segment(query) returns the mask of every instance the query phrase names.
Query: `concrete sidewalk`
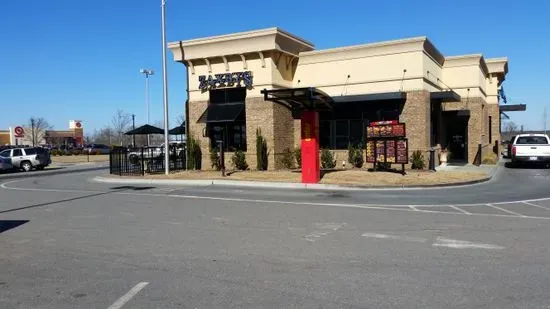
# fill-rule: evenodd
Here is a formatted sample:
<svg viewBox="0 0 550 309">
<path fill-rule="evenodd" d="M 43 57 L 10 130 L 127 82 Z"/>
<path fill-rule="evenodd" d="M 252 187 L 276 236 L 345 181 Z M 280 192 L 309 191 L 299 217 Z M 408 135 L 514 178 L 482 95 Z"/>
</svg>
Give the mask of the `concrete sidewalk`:
<svg viewBox="0 0 550 309">
<path fill-rule="evenodd" d="M 162 185 L 185 186 L 213 186 L 236 187 L 261 188 L 278 189 L 293 189 L 310 190 L 355 191 L 397 190 L 419 190 L 429 188 L 443 188 L 460 187 L 479 184 L 490 180 L 492 175 L 487 176 L 489 177 L 477 180 L 458 183 L 438 185 L 423 185 L 407 186 L 403 185 L 397 186 L 371 186 L 351 185 L 347 186 L 330 184 L 307 184 L 301 183 L 279 182 L 250 181 L 236 180 L 219 180 L 215 179 L 201 180 L 162 179 L 138 178 L 127 178 L 107 177 L 98 176 L 91 179 L 96 182 L 107 183 L 126 184 L 149 185 Z"/>
</svg>

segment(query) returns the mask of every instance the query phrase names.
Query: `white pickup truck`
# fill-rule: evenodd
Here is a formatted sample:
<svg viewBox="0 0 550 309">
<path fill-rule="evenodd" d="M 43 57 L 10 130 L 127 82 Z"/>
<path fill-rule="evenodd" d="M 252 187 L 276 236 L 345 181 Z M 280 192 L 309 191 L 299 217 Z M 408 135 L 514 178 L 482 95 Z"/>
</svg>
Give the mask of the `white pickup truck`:
<svg viewBox="0 0 550 309">
<path fill-rule="evenodd" d="M 550 138 L 545 134 L 519 134 L 512 140 L 511 155 L 512 163 L 550 163 Z"/>
</svg>

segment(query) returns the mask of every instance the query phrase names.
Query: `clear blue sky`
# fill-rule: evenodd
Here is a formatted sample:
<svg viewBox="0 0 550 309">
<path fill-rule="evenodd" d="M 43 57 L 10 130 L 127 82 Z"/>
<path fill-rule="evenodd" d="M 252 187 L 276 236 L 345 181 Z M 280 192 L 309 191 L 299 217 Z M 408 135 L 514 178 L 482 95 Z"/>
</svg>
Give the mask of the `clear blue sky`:
<svg viewBox="0 0 550 309">
<path fill-rule="evenodd" d="M 0 129 L 26 122 L 30 115 L 46 118 L 57 130 L 67 128 L 69 119 L 83 119 L 87 133 L 110 123 L 111 117 L 117 109 L 136 114 L 138 124 L 145 122 L 144 79 L 138 70 L 142 67 L 154 68 L 157 73 L 151 80 L 151 121 L 162 121 L 162 94 L 160 20 L 160 0 L 20 0 L 0 2 L 0 108 Z M 311 1 L 283 0 L 267 2 L 245 1 L 207 1 L 167 0 L 167 40 L 172 41 L 277 26 L 313 42 L 318 49 L 425 35 L 446 55 L 481 53 L 488 57 L 508 56 L 510 72 L 504 85 L 509 103 L 527 103 L 527 112 L 508 113 L 515 122 L 531 129 L 543 127 L 543 106 L 550 106 L 548 95 L 550 63 L 547 59 L 550 54 L 550 1 L 481 1 L 477 0 L 435 1 Z M 178 114 L 182 114 L 185 100 L 185 66 L 172 61 L 172 54 L 168 53 L 169 100 L 171 127 Z"/>
</svg>

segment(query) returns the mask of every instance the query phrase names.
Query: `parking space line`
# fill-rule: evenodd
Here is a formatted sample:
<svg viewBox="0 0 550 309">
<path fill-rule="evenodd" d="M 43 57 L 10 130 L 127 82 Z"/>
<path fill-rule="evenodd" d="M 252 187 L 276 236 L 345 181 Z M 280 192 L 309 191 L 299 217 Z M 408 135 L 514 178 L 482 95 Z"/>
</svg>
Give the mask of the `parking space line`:
<svg viewBox="0 0 550 309">
<path fill-rule="evenodd" d="M 471 215 L 471 213 L 464 210 L 460 208 L 453 205 L 448 205 L 448 207 L 452 208 L 462 213 L 467 215 Z"/>
<path fill-rule="evenodd" d="M 512 211 L 501 208 L 502 207 L 495 206 L 491 204 L 485 204 L 488 206 L 501 211 L 514 215 L 521 217 L 526 217 L 526 216 Z"/>
<path fill-rule="evenodd" d="M 534 204 L 529 202 L 521 202 L 524 204 L 540 208 L 550 211 L 550 208 L 539 205 Z"/>
<path fill-rule="evenodd" d="M 117 301 L 107 308 L 108 309 L 119 309 L 121 308 L 138 293 L 146 286 L 148 285 L 148 282 L 140 282 L 124 295 L 117 300 Z"/>
</svg>

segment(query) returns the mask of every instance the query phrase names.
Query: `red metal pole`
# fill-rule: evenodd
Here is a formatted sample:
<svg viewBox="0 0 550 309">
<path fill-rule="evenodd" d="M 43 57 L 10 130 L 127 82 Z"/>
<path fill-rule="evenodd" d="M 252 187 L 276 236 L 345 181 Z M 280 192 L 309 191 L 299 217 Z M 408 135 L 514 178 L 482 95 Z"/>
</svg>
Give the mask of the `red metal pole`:
<svg viewBox="0 0 550 309">
<path fill-rule="evenodd" d="M 320 179 L 320 169 L 319 146 L 319 114 L 315 111 L 304 111 L 301 118 L 301 144 L 302 166 L 302 183 L 318 183 Z"/>
</svg>

